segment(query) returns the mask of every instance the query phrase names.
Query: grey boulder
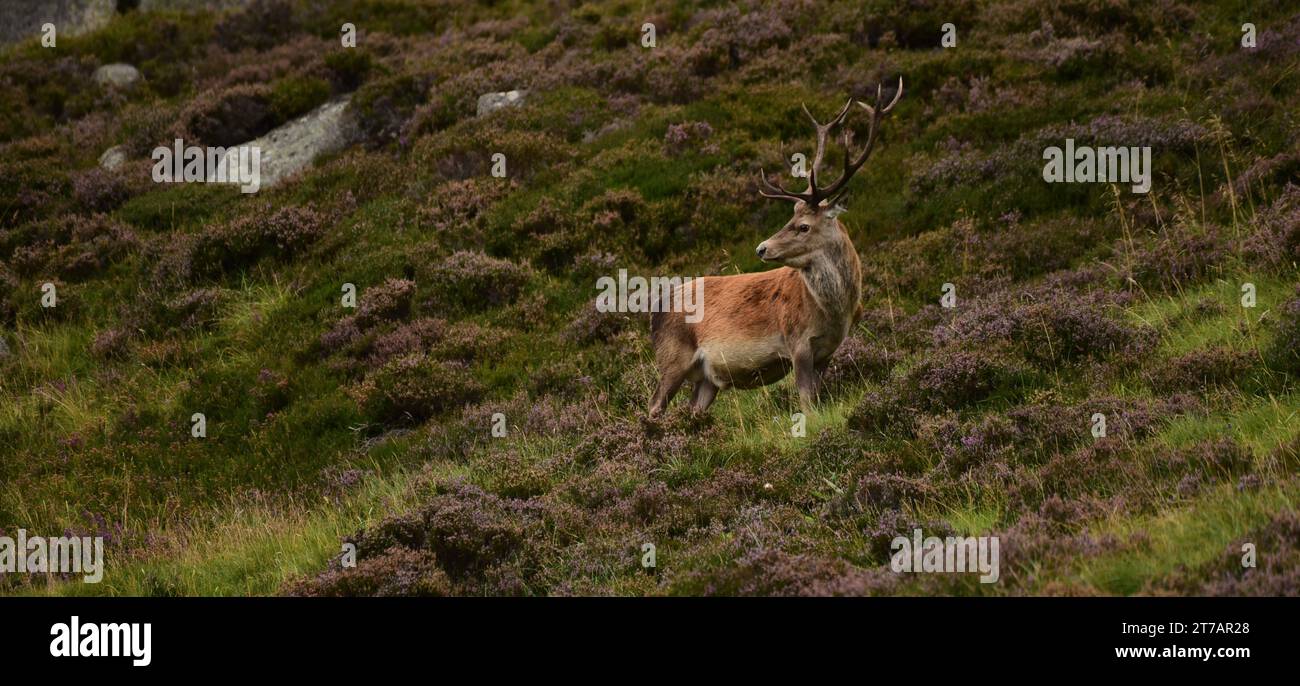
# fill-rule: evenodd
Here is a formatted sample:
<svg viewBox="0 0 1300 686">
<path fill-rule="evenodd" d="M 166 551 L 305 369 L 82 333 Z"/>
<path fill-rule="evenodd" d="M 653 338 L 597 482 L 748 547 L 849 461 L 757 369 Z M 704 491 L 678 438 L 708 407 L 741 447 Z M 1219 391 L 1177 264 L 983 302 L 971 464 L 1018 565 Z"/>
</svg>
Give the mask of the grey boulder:
<svg viewBox="0 0 1300 686">
<path fill-rule="evenodd" d="M 489 93 L 479 96 L 477 103 L 477 117 L 511 106 L 521 104 L 528 94 L 528 90 L 513 90 L 502 92 Z"/>
<path fill-rule="evenodd" d="M 106 170 L 114 170 L 127 161 L 126 147 L 122 145 L 116 145 L 106 150 L 100 157 L 98 161 L 100 167 Z"/>
<path fill-rule="evenodd" d="M 262 137 L 245 144 L 260 148 L 260 184 L 265 188 L 299 172 L 319 156 L 341 150 L 351 143 L 355 134 L 355 128 L 347 107 L 350 96 L 336 99 L 323 105 L 303 116 L 271 131 Z"/>
<path fill-rule="evenodd" d="M 116 63 L 100 66 L 94 74 L 94 81 L 102 87 L 126 90 L 133 88 L 139 83 L 141 76 L 138 70 L 129 64 Z"/>
</svg>

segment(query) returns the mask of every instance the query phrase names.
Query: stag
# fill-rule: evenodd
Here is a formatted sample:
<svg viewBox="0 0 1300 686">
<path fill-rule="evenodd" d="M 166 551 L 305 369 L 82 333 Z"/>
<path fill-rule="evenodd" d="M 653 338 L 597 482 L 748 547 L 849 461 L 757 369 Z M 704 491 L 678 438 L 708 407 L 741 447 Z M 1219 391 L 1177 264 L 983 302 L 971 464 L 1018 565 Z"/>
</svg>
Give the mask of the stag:
<svg viewBox="0 0 1300 686">
<path fill-rule="evenodd" d="M 692 412 L 707 411 L 719 390 L 729 388 L 752 389 L 780 381 L 793 368 L 802 408 L 808 409 L 816 402 L 822 373 L 835 351 L 861 316 L 861 262 L 839 215 L 845 210 L 838 202 L 854 175 L 874 150 L 881 121 L 891 112 L 904 92 L 901 77 L 894 97 L 885 105 L 882 89 L 878 87 L 874 106 L 856 101 L 869 115 L 869 137 L 860 152 L 852 154 L 852 132 L 843 124 L 855 101 L 851 98 L 832 119 L 823 125 L 803 106 L 816 131 L 816 151 L 807 172 L 807 189 L 796 193 L 771 182 L 760 169 L 760 195 L 794 202 L 793 217 L 778 231 L 756 247 L 759 259 L 782 266 L 765 272 L 699 278 L 683 284 L 680 289 L 702 288 L 702 314 L 691 324 L 682 313 L 663 306 L 651 315 L 651 337 L 659 379 L 649 410 L 651 418 L 660 414 L 688 378 L 693 384 Z M 828 138 L 840 126 L 845 150 L 842 174 L 832 183 L 822 187 L 819 176 Z M 695 293 L 677 293 L 675 298 L 690 297 Z"/>
</svg>

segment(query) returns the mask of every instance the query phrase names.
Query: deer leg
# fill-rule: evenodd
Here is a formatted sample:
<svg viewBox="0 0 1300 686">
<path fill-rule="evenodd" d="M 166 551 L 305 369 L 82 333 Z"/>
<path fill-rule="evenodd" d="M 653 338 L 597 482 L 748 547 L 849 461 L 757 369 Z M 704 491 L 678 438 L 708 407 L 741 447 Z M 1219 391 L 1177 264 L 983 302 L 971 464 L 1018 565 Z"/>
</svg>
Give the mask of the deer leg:
<svg viewBox="0 0 1300 686">
<path fill-rule="evenodd" d="M 801 409 L 810 410 L 816 402 L 820 384 L 820 374 L 815 364 L 814 357 L 811 350 L 797 351 L 794 357 L 795 384 L 800 396 Z"/>
<path fill-rule="evenodd" d="M 649 416 L 652 418 L 656 417 L 664 411 L 671 400 L 675 395 L 686 378 L 690 368 L 669 367 L 661 370 L 661 375 L 649 409 Z"/>
<path fill-rule="evenodd" d="M 695 383 L 692 405 L 692 412 L 701 413 L 707 411 L 714 400 L 719 389 L 717 385 L 713 384 L 708 378 L 703 378 Z"/>
</svg>

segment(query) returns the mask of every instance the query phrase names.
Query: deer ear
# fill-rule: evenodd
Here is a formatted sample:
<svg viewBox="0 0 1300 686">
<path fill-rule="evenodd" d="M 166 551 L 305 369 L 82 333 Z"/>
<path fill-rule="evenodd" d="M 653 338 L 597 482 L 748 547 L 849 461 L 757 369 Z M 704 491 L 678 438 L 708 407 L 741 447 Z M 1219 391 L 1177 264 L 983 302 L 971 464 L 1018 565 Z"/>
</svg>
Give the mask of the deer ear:
<svg viewBox="0 0 1300 686">
<path fill-rule="evenodd" d="M 847 211 L 847 208 L 839 204 L 835 204 L 826 210 L 826 216 L 832 219 Z"/>
</svg>

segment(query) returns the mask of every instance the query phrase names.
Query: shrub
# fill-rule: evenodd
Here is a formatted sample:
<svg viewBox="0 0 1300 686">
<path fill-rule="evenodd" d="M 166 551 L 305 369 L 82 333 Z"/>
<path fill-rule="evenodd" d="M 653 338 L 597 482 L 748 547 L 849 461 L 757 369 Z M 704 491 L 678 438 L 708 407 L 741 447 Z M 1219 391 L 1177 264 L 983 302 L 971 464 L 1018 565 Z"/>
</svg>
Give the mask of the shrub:
<svg viewBox="0 0 1300 686">
<path fill-rule="evenodd" d="M 376 330 L 389 322 L 403 320 L 410 314 L 416 287 L 411 280 L 391 278 L 382 283 L 365 289 L 361 295 L 361 301 L 356 313 L 342 318 L 328 331 L 321 335 L 319 342 L 321 350 L 325 355 L 346 352 L 358 355 L 370 350 L 370 366 L 381 366 L 405 353 L 424 350 L 423 337 L 429 335 L 441 336 L 441 322 L 425 321 L 392 331 L 377 341 L 372 340 Z M 382 348 L 374 348 L 381 343 Z"/>
<path fill-rule="evenodd" d="M 0 251 L 11 251 L 10 260 L 17 274 L 30 277 L 56 275 L 71 281 L 83 280 L 99 273 L 110 265 L 123 259 L 138 247 L 139 242 L 134 233 L 125 225 L 105 215 L 98 214 L 90 216 L 64 215 L 58 219 L 29 224 L 7 231 L 0 231 Z"/>
<path fill-rule="evenodd" d="M 691 586 L 685 592 L 713 596 L 860 596 L 878 592 L 888 592 L 897 576 L 891 577 L 855 567 L 840 559 L 811 553 L 797 554 L 774 548 L 757 548 L 725 567 L 698 573 L 680 582 Z"/>
<path fill-rule="evenodd" d="M 32 220 L 50 215 L 51 211 L 59 208 L 59 200 L 67 196 L 70 184 L 67 173 L 58 169 L 58 165 L 50 160 L 42 159 L 26 160 L 0 159 L 0 202 L 5 203 L 7 221 L 14 223 Z"/>
<path fill-rule="evenodd" d="M 597 309 L 594 301 L 585 304 L 579 312 L 566 327 L 564 337 L 584 345 L 603 341 L 607 342 L 611 340 L 628 326 L 630 319 L 627 314 L 616 312 L 602 312 Z"/>
<path fill-rule="evenodd" d="M 452 585 L 446 574 L 438 566 L 437 556 L 428 550 L 414 550 L 396 546 L 379 553 L 358 559 L 355 567 L 347 568 L 341 566 L 333 567 L 315 578 L 300 581 L 287 588 L 288 595 L 312 597 L 386 597 L 396 596 L 443 597 L 452 595 Z"/>
<path fill-rule="evenodd" d="M 1300 375 L 1300 289 L 1297 289 L 1297 296 L 1280 307 L 1273 340 L 1265 352 L 1265 358 L 1273 368 L 1295 375 Z"/>
<path fill-rule="evenodd" d="M 12 322 L 17 312 L 17 307 L 13 299 L 19 288 L 19 279 L 8 268 L 4 261 L 0 261 L 0 323 L 6 324 Z"/>
<path fill-rule="evenodd" d="M 934 328 L 934 341 L 939 344 L 954 344 L 970 348 L 992 344 L 1017 349 L 1031 361 L 1043 366 L 1087 357 L 1098 359 L 1115 352 L 1135 353 L 1147 349 L 1154 341 L 1154 331 L 1148 327 L 1139 327 L 1119 317 L 1110 296 L 1102 293 L 1080 293 L 1071 289 L 1051 288 L 1020 293 L 1001 291 L 990 296 L 969 301 L 951 320 Z"/>
<path fill-rule="evenodd" d="M 80 207 L 93 212 L 110 212 L 127 200 L 131 193 L 120 173 L 96 167 L 92 169 L 77 173 L 72 176 L 73 197 Z"/>
<path fill-rule="evenodd" d="M 260 370 L 250 394 L 258 409 L 261 413 L 266 414 L 278 411 L 287 406 L 291 399 L 289 379 L 283 374 L 266 368 Z"/>
<path fill-rule="evenodd" d="M 1160 151 L 1182 153 L 1193 152 L 1196 144 L 1208 134 L 1204 127 L 1184 119 L 1126 116 L 1103 114 L 1086 123 L 1054 124 L 1021 135 L 1018 140 L 986 152 L 954 140 L 940 151 L 940 157 L 934 161 L 917 157 L 911 166 L 916 170 L 909 183 L 911 191 L 918 196 L 955 186 L 980 186 L 1022 173 L 1027 169 L 1041 168 L 1041 154 L 1047 145 L 1061 145 L 1066 138 L 1073 138 L 1077 145 L 1114 145 L 1118 142 L 1132 146 L 1149 146 Z"/>
<path fill-rule="evenodd" d="M 547 361 L 529 369 L 527 387 L 534 395 L 544 395 L 553 394 L 565 396 L 573 396 L 580 393 L 589 380 L 575 363 L 567 358 L 556 361 Z"/>
<path fill-rule="evenodd" d="M 378 336 L 370 347 L 368 361 L 371 366 L 378 367 L 402 356 L 427 350 L 445 336 L 446 326 L 444 321 L 439 319 L 423 318 L 402 325 L 392 331 Z"/>
<path fill-rule="evenodd" d="M 441 244 L 451 244 L 458 248 L 483 245 L 485 241 L 481 229 L 483 212 L 517 187 L 514 183 L 502 183 L 496 179 L 471 178 L 460 181 L 451 181 L 438 187 L 428 202 L 418 209 L 418 224 L 432 227 L 438 233 Z"/>
<path fill-rule="evenodd" d="M 462 321 L 448 327 L 443 337 L 433 348 L 433 354 L 440 359 L 467 362 L 491 358 L 499 351 L 502 345 L 511 336 L 508 331 L 480 325 L 474 322 Z"/>
<path fill-rule="evenodd" d="M 1263 525 L 1247 533 L 1221 550 L 1207 565 L 1193 568 L 1181 568 L 1169 576 L 1150 580 L 1142 592 L 1155 594 L 1172 593 L 1191 596 L 1216 596 L 1293 597 L 1300 593 L 1300 527 L 1300 515 L 1293 510 L 1283 510 L 1270 515 Z M 1241 562 L 1243 545 L 1246 541 L 1256 545 L 1259 550 L 1268 550 L 1271 554 L 1260 556 L 1257 567 L 1244 566 Z"/>
<path fill-rule="evenodd" d="M 847 426 L 855 430 L 865 432 L 878 432 L 894 435 L 910 435 L 914 429 L 914 420 L 915 410 L 907 405 L 905 399 L 899 392 L 896 386 L 891 384 L 880 390 L 868 391 L 846 420 Z"/>
<path fill-rule="evenodd" d="M 358 552 L 366 555 L 375 550 L 387 550 L 397 546 L 418 550 L 432 551 L 440 568 L 445 571 L 454 583 L 458 594 L 471 593 L 522 594 L 530 580 L 527 562 L 535 560 L 532 541 L 540 537 L 541 510 L 533 502 L 500 497 L 457 478 L 449 483 L 438 485 L 435 493 L 424 505 L 408 515 L 392 517 L 357 539 Z"/>
<path fill-rule="evenodd" d="M 1254 218 L 1255 229 L 1243 242 L 1243 252 L 1256 263 L 1271 268 L 1300 264 L 1300 186 L 1288 185 L 1284 193 L 1266 208 L 1260 211 Z M 1300 165 L 1300 155 L 1296 155 L 1298 165 Z"/>
<path fill-rule="evenodd" d="M 416 289 L 415 282 L 405 279 L 389 278 L 382 283 L 364 290 L 355 316 L 357 325 L 365 331 L 383 321 L 398 320 L 406 317 L 410 311 Z"/>
<path fill-rule="evenodd" d="M 1011 357 L 983 350 L 965 350 L 945 348 L 923 359 L 910 369 L 902 382 L 902 389 L 907 400 L 929 410 L 958 409 L 981 402 L 999 394 L 1012 392 L 1025 384 L 1026 370 Z"/>
<path fill-rule="evenodd" d="M 536 509 L 516 500 L 503 499 L 464 483 L 454 483 L 439 496 L 435 496 L 421 514 L 429 547 L 438 555 L 443 565 L 453 576 L 464 576 L 501 562 L 520 552 L 537 517 Z"/>
<path fill-rule="evenodd" d="M 923 480 L 896 474 L 872 472 L 862 477 L 853 489 L 838 496 L 831 504 L 831 509 L 842 516 L 872 511 L 879 512 L 890 510 L 897 510 L 918 505 L 934 495 L 936 491 L 932 485 Z"/>
<path fill-rule="evenodd" d="M 319 345 L 321 353 L 325 356 L 352 351 L 364 339 L 365 335 L 357 325 L 356 316 L 346 316 L 319 337 Z"/>
<path fill-rule="evenodd" d="M 415 353 L 393 360 L 366 378 L 354 392 L 366 413 L 382 421 L 399 423 L 418 422 L 440 413 L 478 400 L 482 393 L 482 388 L 462 365 L 434 360 L 423 353 Z"/>
<path fill-rule="evenodd" d="M 1283 193 L 1273 205 L 1285 202 L 1290 205 L 1300 198 L 1300 187 L 1289 181 L 1300 176 L 1300 152 L 1286 151 L 1275 155 L 1256 158 L 1249 167 L 1240 173 L 1233 183 L 1232 189 L 1240 198 L 1264 190 L 1269 190 L 1275 187 L 1284 187 Z"/>
<path fill-rule="evenodd" d="M 1153 477 L 1162 480 L 1167 484 L 1176 482 L 1175 490 L 1193 493 L 1204 485 L 1219 482 L 1231 482 L 1252 472 L 1254 463 L 1251 451 L 1233 439 L 1227 437 L 1214 440 L 1204 440 L 1172 450 L 1161 450 L 1150 456 L 1149 469 Z"/>
<path fill-rule="evenodd" d="M 865 381 L 881 381 L 887 378 L 894 366 L 902 360 L 901 355 L 876 342 L 870 342 L 856 336 L 850 336 L 843 341 L 832 357 L 822 377 L 827 392 L 834 392 L 842 387 L 859 384 Z"/>
<path fill-rule="evenodd" d="M 1255 359 L 1251 352 L 1224 347 L 1213 347 L 1207 349 L 1193 351 L 1171 360 L 1146 373 L 1148 381 L 1156 391 L 1163 393 L 1187 390 L 1208 390 L 1215 387 L 1235 384 L 1254 365 Z"/>
<path fill-rule="evenodd" d="M 1202 233 L 1180 231 L 1172 233 L 1162 233 L 1157 240 L 1134 254 L 1130 277 L 1136 282 L 1148 288 L 1164 288 L 1175 289 L 1205 280 L 1231 254 L 1227 239 L 1220 236 L 1220 230 L 1216 227 L 1211 227 Z"/>
<path fill-rule="evenodd" d="M 169 328 L 178 327 L 184 330 L 206 329 L 218 320 L 220 308 L 227 298 L 225 292 L 216 288 L 202 288 L 186 292 L 166 302 L 160 315 L 155 320 Z"/>
<path fill-rule="evenodd" d="M 890 560 L 894 551 L 892 541 L 899 536 L 911 538 L 917 528 L 921 529 L 925 537 L 935 536 L 941 538 L 954 535 L 952 527 L 944 521 L 920 521 L 900 510 L 889 509 L 881 511 L 875 521 L 865 527 L 862 533 L 869 541 L 870 552 L 873 558 L 882 563 Z"/>
<path fill-rule="evenodd" d="M 324 57 L 324 63 L 329 72 L 330 77 L 334 90 L 342 92 L 353 91 L 364 81 L 372 69 L 374 60 L 368 50 L 359 47 L 337 50 L 330 52 Z"/>
<path fill-rule="evenodd" d="M 584 251 L 598 249 L 628 255 L 639 254 L 656 255 L 663 252 L 664 244 L 673 236 L 662 229 L 661 218 L 656 215 L 657 207 L 648 203 L 637 189 L 613 188 L 592 198 L 573 211 L 567 211 L 551 205 L 540 205 L 514 228 L 516 233 L 537 237 L 537 260 L 552 272 L 566 271 Z"/>
<path fill-rule="evenodd" d="M 917 433 L 922 442 L 941 455 L 943 467 L 951 474 L 958 475 L 975 467 L 1001 460 L 1015 447 L 1029 449 L 1029 445 L 1017 446 L 1018 426 L 1005 416 L 994 413 L 970 422 L 960 422 L 955 415 L 944 415 L 920 423 Z"/>
<path fill-rule="evenodd" d="M 355 116 L 359 130 L 367 144 L 373 147 L 379 147 L 395 141 L 417 106 L 425 101 L 431 83 L 428 78 L 406 74 L 386 77 L 366 83 L 357 92 L 349 104 L 349 109 Z"/>
<path fill-rule="evenodd" d="M 1208 472 L 1216 476 L 1234 478 L 1250 471 L 1254 467 L 1253 457 L 1249 449 L 1233 439 L 1225 437 L 1211 441 L 1205 441 L 1194 446 L 1192 459 L 1203 464 Z"/>
<path fill-rule="evenodd" d="M 545 461 L 527 451 L 513 448 L 503 450 L 486 453 L 479 456 L 474 463 L 475 473 L 480 475 L 480 479 L 491 492 L 511 498 L 526 498 L 543 495 L 550 490 L 554 477 Z"/>
<path fill-rule="evenodd" d="M 269 96 L 270 105 L 277 119 L 283 121 L 293 119 L 310 111 L 326 102 L 331 94 L 331 85 L 323 79 L 315 77 L 290 77 L 279 81 L 273 87 Z"/>
<path fill-rule="evenodd" d="M 295 16 L 292 4 L 287 0 L 256 0 L 240 11 L 228 15 L 216 24 L 215 33 L 217 44 L 232 52 L 246 49 L 267 50 L 282 43 L 285 35 L 290 35 L 300 30 L 299 22 Z"/>
<path fill-rule="evenodd" d="M 573 146 L 562 139 L 545 131 L 515 130 L 495 121 L 490 124 L 465 131 L 459 126 L 454 131 L 421 139 L 416 145 L 414 154 L 421 165 L 436 169 L 440 175 L 449 180 L 460 180 L 488 176 L 492 163 L 492 155 L 499 153 L 505 156 L 509 178 L 524 181 L 543 170 L 554 171 L 556 167 L 571 159 L 574 153 Z M 412 133 L 406 133 L 405 138 L 413 137 Z"/>
<path fill-rule="evenodd" d="M 168 106 L 155 102 L 148 105 L 138 104 L 127 105 L 118 116 L 122 143 L 130 157 L 148 156 L 158 144 L 172 144 L 170 135 L 180 114 L 176 106 Z"/>
<path fill-rule="evenodd" d="M 192 278 L 211 277 L 251 266 L 260 260 L 268 257 L 289 258 L 302 253 L 324 233 L 325 219 L 317 210 L 308 207 L 286 206 L 271 211 L 269 205 L 264 204 L 230 222 L 205 230 L 191 243 L 181 247 L 181 272 Z"/>
<path fill-rule="evenodd" d="M 706 122 L 699 121 L 668 125 L 664 138 L 665 152 L 670 155 L 679 155 L 687 151 L 700 148 L 703 143 L 712 137 L 714 129 Z"/>
<path fill-rule="evenodd" d="M 272 91 L 270 87 L 262 84 L 243 84 L 220 90 L 201 93 L 182 110 L 175 131 L 175 136 L 184 139 L 187 145 L 202 144 L 221 147 L 228 147 L 248 142 L 257 138 L 273 128 L 281 121 L 276 115 L 272 101 Z"/>
<path fill-rule="evenodd" d="M 1083 357 L 1100 358 L 1114 351 L 1135 351 L 1147 349 L 1154 341 L 1154 331 L 1148 327 L 1139 328 L 1106 311 L 1102 306 L 1078 303 L 1070 304 L 1064 299 L 1056 301 L 1046 301 L 1027 306 L 1017 314 L 1021 322 L 1022 348 L 1031 359 L 1042 363 L 1073 360 Z"/>
<path fill-rule="evenodd" d="M 530 270 L 511 261 L 495 258 L 478 252 L 458 251 L 431 267 L 419 279 L 422 284 L 427 284 L 426 304 L 434 310 L 451 313 L 475 312 L 512 303 L 519 295 L 531 276 Z"/>
<path fill-rule="evenodd" d="M 131 330 L 124 328 L 111 328 L 96 333 L 91 343 L 90 350 L 93 356 L 102 360 L 119 359 L 125 356 L 129 349 L 131 340 Z"/>
</svg>

